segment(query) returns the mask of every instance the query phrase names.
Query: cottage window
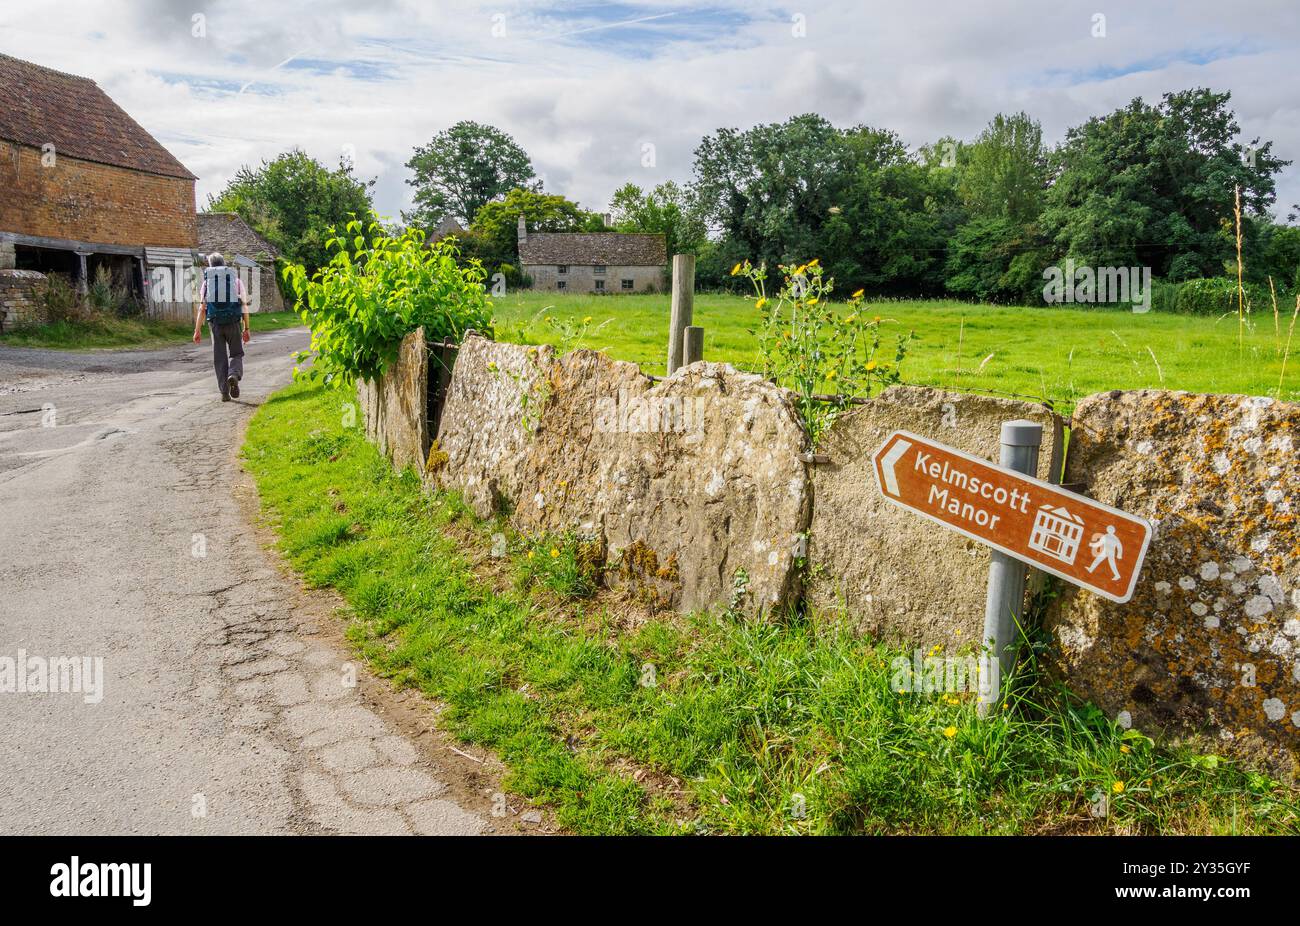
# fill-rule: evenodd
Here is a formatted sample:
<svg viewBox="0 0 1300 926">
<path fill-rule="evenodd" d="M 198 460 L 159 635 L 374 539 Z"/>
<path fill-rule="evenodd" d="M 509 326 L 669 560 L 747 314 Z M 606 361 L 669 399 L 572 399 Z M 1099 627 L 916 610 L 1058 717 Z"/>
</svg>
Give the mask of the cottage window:
<svg viewBox="0 0 1300 926">
<path fill-rule="evenodd" d="M 603 275 L 606 273 L 607 265 L 595 265 L 592 272 L 596 275 Z"/>
<path fill-rule="evenodd" d="M 595 280 L 594 282 L 595 290 L 602 293 L 605 289 L 605 280 Z"/>
<path fill-rule="evenodd" d="M 556 286 L 557 290 L 563 290 L 567 289 L 567 281 L 560 280 L 562 281 L 557 281 Z"/>
<path fill-rule="evenodd" d="M 569 265 L 557 265 L 557 274 L 567 274 L 569 269 Z"/>
<path fill-rule="evenodd" d="M 630 279 L 621 279 L 621 286 L 622 290 L 629 291 L 634 290 L 634 280 Z"/>
</svg>

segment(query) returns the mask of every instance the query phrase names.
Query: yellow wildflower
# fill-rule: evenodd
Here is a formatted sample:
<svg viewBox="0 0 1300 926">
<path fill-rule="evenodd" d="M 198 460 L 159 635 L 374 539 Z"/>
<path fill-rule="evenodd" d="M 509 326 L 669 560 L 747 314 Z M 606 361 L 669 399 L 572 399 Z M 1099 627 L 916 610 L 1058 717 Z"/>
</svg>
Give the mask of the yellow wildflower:
<svg viewBox="0 0 1300 926">
<path fill-rule="evenodd" d="M 732 269 L 730 275 L 733 276 L 738 275 L 741 269 L 741 263 L 737 263 Z"/>
<path fill-rule="evenodd" d="M 854 299 L 862 297 L 864 294 L 864 289 L 860 289 L 852 294 L 851 298 L 855 298 Z"/>
<path fill-rule="evenodd" d="M 550 556 L 553 558 L 557 558 L 560 556 L 560 552 L 556 547 L 552 547 L 550 551 Z"/>
<path fill-rule="evenodd" d="M 755 308 L 757 309 L 761 309 L 765 307 L 768 301 L 766 298 L 761 298 L 756 301 Z"/>
<path fill-rule="evenodd" d="M 869 371 L 874 370 L 877 366 L 877 362 L 874 360 L 870 360 L 866 365 L 866 370 Z"/>
<path fill-rule="evenodd" d="M 590 324 L 592 320 L 592 316 L 586 316 L 583 320 L 583 324 Z"/>
<path fill-rule="evenodd" d="M 817 267 L 819 264 L 819 259 L 814 258 L 814 259 L 810 261 L 807 265 L 809 269 Z"/>
<path fill-rule="evenodd" d="M 1126 744 L 1120 746 L 1120 750 L 1122 753 L 1127 754 L 1131 752 L 1130 747 Z"/>
<path fill-rule="evenodd" d="M 943 730 L 943 735 L 947 738 L 951 739 L 955 736 L 957 732 L 957 728 L 954 726 L 949 726 Z"/>
<path fill-rule="evenodd" d="M 1112 790 L 1115 794 L 1119 794 L 1123 793 L 1125 789 L 1125 784 L 1121 781 L 1116 781 L 1112 786 Z"/>
<path fill-rule="evenodd" d="M 852 323 L 857 317 L 857 313 L 852 313 L 845 319 L 846 323 Z"/>
<path fill-rule="evenodd" d="M 529 550 L 527 554 L 527 558 L 531 560 L 532 559 L 534 558 L 535 554 L 534 550 Z"/>
</svg>

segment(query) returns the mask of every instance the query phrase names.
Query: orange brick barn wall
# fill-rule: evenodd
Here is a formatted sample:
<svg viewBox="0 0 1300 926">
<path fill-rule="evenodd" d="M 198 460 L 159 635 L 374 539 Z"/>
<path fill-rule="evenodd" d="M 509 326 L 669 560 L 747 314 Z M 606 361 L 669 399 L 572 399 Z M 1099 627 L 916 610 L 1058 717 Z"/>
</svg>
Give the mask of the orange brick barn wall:
<svg viewBox="0 0 1300 926">
<path fill-rule="evenodd" d="M 194 182 L 187 179 L 168 177 L 59 156 L 53 166 L 43 166 L 40 149 L 0 141 L 0 231 L 102 244 L 193 248 L 198 245 Z"/>
</svg>

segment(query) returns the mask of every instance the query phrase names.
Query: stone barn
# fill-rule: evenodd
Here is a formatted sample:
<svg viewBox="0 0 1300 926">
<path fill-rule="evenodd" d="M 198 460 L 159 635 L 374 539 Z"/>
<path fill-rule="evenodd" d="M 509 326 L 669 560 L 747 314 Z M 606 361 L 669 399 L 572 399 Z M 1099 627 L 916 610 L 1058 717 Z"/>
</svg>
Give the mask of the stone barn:
<svg viewBox="0 0 1300 926">
<path fill-rule="evenodd" d="M 147 249 L 191 257 L 198 243 L 195 198 L 195 176 L 92 81 L 0 54 L 0 299 L 18 289 L 27 290 L 45 274 L 62 273 L 83 290 L 103 267 L 134 294 L 147 298 L 151 283 Z M 6 299 L 16 311 L 8 323 L 23 322 L 24 299 Z"/>
<path fill-rule="evenodd" d="M 226 259 L 227 263 L 238 271 L 250 296 L 250 311 L 283 311 L 285 305 L 278 283 L 276 260 L 280 255 L 278 249 L 259 235 L 237 213 L 202 213 L 198 215 L 199 257 L 215 252 L 221 253 Z"/>
<path fill-rule="evenodd" d="M 654 292 L 666 287 L 667 263 L 665 237 L 657 234 L 628 234 L 615 232 L 569 233 L 528 232 L 522 215 L 518 224 L 518 249 L 521 272 L 531 278 L 533 289 L 590 293 Z"/>
</svg>

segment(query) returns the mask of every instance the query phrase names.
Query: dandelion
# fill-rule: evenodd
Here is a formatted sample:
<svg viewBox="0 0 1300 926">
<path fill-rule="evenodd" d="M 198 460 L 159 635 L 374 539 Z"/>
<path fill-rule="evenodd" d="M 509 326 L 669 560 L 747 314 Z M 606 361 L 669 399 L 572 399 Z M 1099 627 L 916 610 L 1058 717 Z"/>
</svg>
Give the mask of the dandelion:
<svg viewBox="0 0 1300 926">
<path fill-rule="evenodd" d="M 583 320 L 583 324 L 586 325 L 586 324 L 590 324 L 592 320 L 592 316 L 586 316 Z"/>
<path fill-rule="evenodd" d="M 1120 750 L 1122 753 L 1127 754 L 1131 752 L 1130 747 L 1126 744 L 1120 746 Z"/>
<path fill-rule="evenodd" d="M 808 305 L 814 305 L 818 303 L 818 299 L 815 295 L 808 300 Z"/>
<path fill-rule="evenodd" d="M 535 551 L 531 550 L 529 550 L 527 554 L 527 558 L 530 560 L 534 558 L 535 556 Z"/>
<path fill-rule="evenodd" d="M 767 298 L 761 298 L 756 301 L 755 308 L 760 310 L 765 307 L 768 302 Z"/>
<path fill-rule="evenodd" d="M 551 558 L 557 558 L 560 556 L 560 552 L 558 548 L 552 547 L 550 553 Z"/>
<path fill-rule="evenodd" d="M 943 730 L 943 734 L 946 738 L 950 739 L 956 736 L 957 731 L 957 727 L 951 725 Z"/>
<path fill-rule="evenodd" d="M 1125 784 L 1121 781 L 1116 781 L 1112 786 L 1112 790 L 1114 794 L 1119 794 L 1123 793 L 1125 789 Z"/>
<path fill-rule="evenodd" d="M 867 363 L 865 368 L 867 371 L 871 371 L 877 368 L 878 364 L 875 360 L 872 360 Z"/>
<path fill-rule="evenodd" d="M 833 381 L 836 377 L 836 371 L 832 370 L 827 373 L 826 379 L 829 381 Z"/>
</svg>

